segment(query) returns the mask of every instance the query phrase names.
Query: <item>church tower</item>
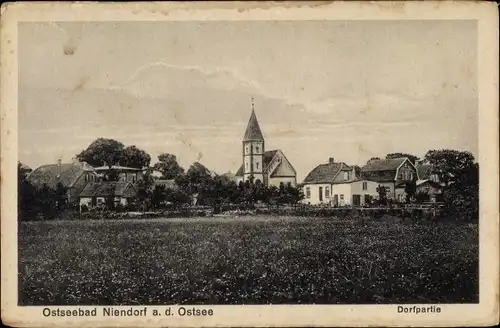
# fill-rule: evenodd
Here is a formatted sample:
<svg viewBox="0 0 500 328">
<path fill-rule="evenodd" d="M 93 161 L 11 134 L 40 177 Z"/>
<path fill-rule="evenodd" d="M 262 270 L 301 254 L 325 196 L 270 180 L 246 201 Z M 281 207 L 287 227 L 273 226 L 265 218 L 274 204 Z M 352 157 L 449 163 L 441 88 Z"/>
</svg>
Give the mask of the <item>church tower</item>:
<svg viewBox="0 0 500 328">
<path fill-rule="evenodd" d="M 255 183 L 258 179 L 264 184 L 263 166 L 264 140 L 255 112 L 254 98 L 252 96 L 252 112 L 244 135 L 243 142 L 243 175 L 244 181 L 249 180 L 252 176 Z"/>
</svg>

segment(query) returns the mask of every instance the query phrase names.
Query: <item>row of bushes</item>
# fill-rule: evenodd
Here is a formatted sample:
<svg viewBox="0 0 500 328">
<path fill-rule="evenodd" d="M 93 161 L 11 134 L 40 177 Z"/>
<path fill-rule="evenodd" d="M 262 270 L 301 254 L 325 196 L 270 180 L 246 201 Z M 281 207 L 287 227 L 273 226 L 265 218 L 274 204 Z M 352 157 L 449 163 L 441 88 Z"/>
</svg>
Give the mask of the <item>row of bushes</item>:
<svg viewBox="0 0 500 328">
<path fill-rule="evenodd" d="M 402 218 L 423 219 L 437 219 L 442 218 L 445 214 L 443 210 L 398 208 L 374 209 L 346 208 L 316 207 L 280 207 L 276 208 L 264 207 L 253 207 L 249 208 L 237 208 L 225 209 L 221 214 L 240 216 L 245 215 L 295 216 L 310 217 L 327 217 L 369 219 L 379 219 L 385 216 L 390 216 Z M 150 218 L 160 217 L 165 218 L 205 217 L 220 213 L 216 213 L 210 208 L 198 207 L 194 208 L 190 207 L 184 207 L 173 210 L 166 210 L 150 212 L 122 212 L 103 210 L 92 210 L 85 212 L 80 212 L 76 210 L 68 210 L 53 216 L 38 217 L 37 220 L 92 220 L 115 219 Z"/>
</svg>

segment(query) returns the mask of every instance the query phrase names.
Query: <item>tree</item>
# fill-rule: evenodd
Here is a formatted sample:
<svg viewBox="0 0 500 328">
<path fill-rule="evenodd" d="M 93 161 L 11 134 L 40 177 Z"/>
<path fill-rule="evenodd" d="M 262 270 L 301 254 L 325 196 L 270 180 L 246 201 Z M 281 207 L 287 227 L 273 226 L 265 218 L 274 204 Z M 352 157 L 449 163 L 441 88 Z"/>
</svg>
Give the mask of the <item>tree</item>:
<svg viewBox="0 0 500 328">
<path fill-rule="evenodd" d="M 76 155 L 76 159 L 82 162 L 86 162 L 94 167 L 106 165 L 110 168 L 114 165 L 119 165 L 137 168 L 142 168 L 149 165 L 151 160 L 150 155 L 135 146 L 129 146 L 125 147 L 124 144 L 113 139 L 98 138 L 93 142 L 84 150 Z"/>
<path fill-rule="evenodd" d="M 387 187 L 379 185 L 376 190 L 379 195 L 379 199 L 378 200 L 380 205 L 386 205 L 387 203 Z"/>
<path fill-rule="evenodd" d="M 123 166 L 141 169 L 145 167 L 148 167 L 151 161 L 151 158 L 149 154 L 133 145 L 127 147 L 123 149 L 119 161 L 120 165 Z"/>
<path fill-rule="evenodd" d="M 412 181 L 408 181 L 405 185 L 406 201 L 407 202 L 411 202 L 415 195 L 417 190 L 416 185 L 416 180 L 415 177 Z"/>
<path fill-rule="evenodd" d="M 162 173 L 164 179 L 175 179 L 180 175 L 184 173 L 184 169 L 180 166 L 175 155 L 166 153 L 162 153 L 158 157 L 159 162 L 155 163 L 154 168 Z"/>
<path fill-rule="evenodd" d="M 432 173 L 437 175 L 439 179 L 444 185 L 443 194 L 443 198 L 448 215 L 453 218 L 462 219 L 477 220 L 479 211 L 479 166 L 475 161 L 474 156 L 469 152 L 445 149 L 441 150 L 430 150 L 425 156 L 425 161 L 433 167 Z"/>
<path fill-rule="evenodd" d="M 24 169 L 24 165 L 20 162 L 18 162 L 18 209 L 20 218 L 22 219 L 26 217 L 32 216 L 36 208 L 36 199 L 35 190 L 31 183 L 27 180 L 27 176 L 28 172 Z"/>
<path fill-rule="evenodd" d="M 151 195 L 151 204 L 153 208 L 157 208 L 161 206 L 161 204 L 165 202 L 167 199 L 167 191 L 164 185 L 155 185 L 153 189 Z"/>
<path fill-rule="evenodd" d="M 153 192 L 154 181 L 150 174 L 146 173 L 143 177 L 143 179 L 139 180 L 137 184 L 137 198 L 143 210 L 147 208 L 151 205 L 152 196 Z"/>
<path fill-rule="evenodd" d="M 432 173 L 437 175 L 440 182 L 441 182 L 448 186 L 459 181 L 463 175 L 467 173 L 474 165 L 474 156 L 469 152 L 444 149 L 442 150 L 429 150 L 425 156 L 425 162 L 431 165 L 433 169 Z"/>
<path fill-rule="evenodd" d="M 93 166 L 99 166 L 106 165 L 110 167 L 118 163 L 122 158 L 123 152 L 125 147 L 121 142 L 111 139 L 99 138 L 91 143 L 87 148 L 76 155 L 76 159 L 82 162 L 86 162 Z"/>
<path fill-rule="evenodd" d="M 459 178 L 445 188 L 443 198 L 448 214 L 455 219 L 478 220 L 479 214 L 479 165 L 476 163 L 463 171 Z"/>
<path fill-rule="evenodd" d="M 405 153 L 395 152 L 397 153 L 390 153 L 386 155 L 386 159 L 392 159 L 396 158 L 407 157 L 414 165 L 419 158 L 417 156 Z"/>
</svg>

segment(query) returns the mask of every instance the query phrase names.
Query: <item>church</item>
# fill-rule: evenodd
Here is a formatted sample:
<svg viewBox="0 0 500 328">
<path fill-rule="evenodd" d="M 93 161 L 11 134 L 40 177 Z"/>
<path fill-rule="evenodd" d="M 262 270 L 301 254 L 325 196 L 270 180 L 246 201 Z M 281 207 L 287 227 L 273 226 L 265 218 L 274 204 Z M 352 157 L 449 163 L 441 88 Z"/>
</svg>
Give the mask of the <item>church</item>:
<svg viewBox="0 0 500 328">
<path fill-rule="evenodd" d="M 288 160 L 282 150 L 265 150 L 265 141 L 255 113 L 253 98 L 252 100 L 252 112 L 242 142 L 242 157 L 243 163 L 236 174 L 236 182 L 252 180 L 255 182 L 259 181 L 268 186 L 275 186 L 279 187 L 280 183 L 286 184 L 291 183 L 292 186 L 296 187 L 296 172 L 292 165 Z"/>
</svg>

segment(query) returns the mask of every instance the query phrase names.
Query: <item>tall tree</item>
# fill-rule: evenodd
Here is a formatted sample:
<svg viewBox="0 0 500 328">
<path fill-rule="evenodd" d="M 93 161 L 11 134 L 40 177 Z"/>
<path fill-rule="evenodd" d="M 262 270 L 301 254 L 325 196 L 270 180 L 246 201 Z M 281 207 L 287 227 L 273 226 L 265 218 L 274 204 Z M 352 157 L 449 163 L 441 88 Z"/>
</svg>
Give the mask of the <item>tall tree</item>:
<svg viewBox="0 0 500 328">
<path fill-rule="evenodd" d="M 444 149 L 442 150 L 429 150 L 425 156 L 425 161 L 432 166 L 434 174 L 438 175 L 439 180 L 447 186 L 451 184 L 456 183 L 461 179 L 463 175 L 470 171 L 474 164 L 474 157 L 470 152 Z"/>
<path fill-rule="evenodd" d="M 180 166 L 175 155 L 166 153 L 163 153 L 158 156 L 158 162 L 154 164 L 154 168 L 162 173 L 164 179 L 175 179 L 180 175 L 184 173 L 184 169 Z"/>
<path fill-rule="evenodd" d="M 140 149 L 133 145 L 127 147 L 123 149 L 121 156 L 119 160 L 120 165 L 134 168 L 138 168 L 140 169 L 149 166 L 151 159 L 150 155 L 145 152 L 145 151 Z"/>
<path fill-rule="evenodd" d="M 406 157 L 414 164 L 420 158 L 416 156 L 411 154 L 405 153 L 397 152 L 395 153 L 390 153 L 386 155 L 386 159 L 392 159 L 397 158 Z"/>
<path fill-rule="evenodd" d="M 77 160 L 82 162 L 86 162 L 93 166 L 98 166 L 107 165 L 110 167 L 118 163 L 122 159 L 123 151 L 125 147 L 123 143 L 112 139 L 100 138 L 91 143 L 87 148 L 76 155 Z"/>
</svg>

